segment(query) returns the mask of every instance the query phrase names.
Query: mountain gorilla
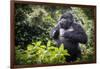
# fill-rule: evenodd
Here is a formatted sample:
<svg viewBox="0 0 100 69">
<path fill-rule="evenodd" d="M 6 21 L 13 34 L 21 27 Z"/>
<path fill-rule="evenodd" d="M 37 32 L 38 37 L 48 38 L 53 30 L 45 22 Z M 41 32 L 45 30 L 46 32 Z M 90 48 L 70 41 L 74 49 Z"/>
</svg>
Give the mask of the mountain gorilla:
<svg viewBox="0 0 100 69">
<path fill-rule="evenodd" d="M 53 28 L 50 33 L 51 38 L 53 38 L 56 43 L 58 47 L 63 43 L 64 45 L 64 49 L 67 49 L 69 54 L 71 55 L 69 56 L 64 56 L 66 57 L 66 61 L 68 62 L 72 62 L 76 60 L 78 59 L 76 58 L 81 58 L 81 51 L 79 47 L 79 43 L 83 43 L 83 44 L 87 43 L 87 36 L 83 29 L 79 24 L 74 22 L 74 19 L 72 14 L 68 12 L 67 12 L 63 14 L 57 24 L 56 27 Z"/>
</svg>

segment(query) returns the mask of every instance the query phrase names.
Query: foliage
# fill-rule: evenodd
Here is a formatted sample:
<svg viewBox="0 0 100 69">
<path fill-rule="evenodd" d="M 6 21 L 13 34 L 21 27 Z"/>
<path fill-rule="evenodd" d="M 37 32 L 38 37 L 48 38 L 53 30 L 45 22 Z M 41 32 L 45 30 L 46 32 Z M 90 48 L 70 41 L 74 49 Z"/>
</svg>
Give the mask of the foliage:
<svg viewBox="0 0 100 69">
<path fill-rule="evenodd" d="M 72 7 L 72 9 L 75 14 L 73 15 L 77 18 L 75 19 L 78 20 L 80 24 L 84 27 L 84 31 L 85 30 L 88 37 L 88 41 L 86 45 L 80 44 L 81 49 L 82 51 L 82 53 L 83 57 L 82 55 L 83 59 L 82 61 L 86 61 L 90 62 L 95 59 L 95 56 L 93 56 L 95 52 L 94 45 L 94 39 L 93 41 L 94 37 L 94 34 L 93 36 L 94 32 L 94 29 L 93 16 L 94 9 L 92 8 L 82 8 Z"/>
<path fill-rule="evenodd" d="M 70 10 L 66 8 L 66 9 L 62 11 L 62 10 L 61 8 L 57 6 L 58 7 L 53 7 L 40 5 L 39 7 L 39 5 L 35 5 L 21 4 L 16 4 L 15 6 L 16 10 L 15 23 L 15 27 L 16 41 L 15 39 L 16 43 L 16 47 L 17 45 L 21 45 L 21 48 L 26 48 L 27 45 L 32 42 L 33 39 L 37 41 L 38 40 L 42 41 L 45 45 L 46 43 L 50 38 L 49 35 L 50 31 L 52 28 L 53 27 L 54 27 L 57 22 L 59 18 L 59 16 L 61 16 L 63 11 Z"/>
<path fill-rule="evenodd" d="M 65 50 L 63 49 L 63 45 L 59 48 L 55 47 L 55 45 L 51 38 L 50 38 L 49 34 L 51 29 L 56 25 L 59 18 L 63 13 L 67 11 L 72 13 L 74 16 L 74 21 L 80 23 L 86 32 L 86 33 L 88 37 L 88 41 L 86 45 L 80 44 L 81 52 L 82 50 L 82 55 L 83 59 L 81 60 L 76 60 L 79 61 L 93 61 L 95 56 L 94 55 L 94 51 L 95 51 L 94 47 L 94 43 L 93 38 L 94 40 L 94 35 L 93 35 L 95 30 L 94 29 L 93 16 L 94 9 L 92 8 L 74 7 L 67 7 L 61 6 L 63 7 L 57 6 L 42 5 L 22 4 L 15 4 L 15 32 L 16 38 L 15 36 L 16 53 L 16 64 L 47 64 L 51 63 L 50 64 L 54 63 L 55 64 L 59 63 L 63 63 L 65 62 L 65 58 L 64 55 L 68 55 L 67 50 Z"/>
<path fill-rule="evenodd" d="M 28 45 L 26 50 L 20 49 L 18 45 L 18 47 L 16 47 L 16 63 L 19 64 L 54 64 L 65 63 L 65 57 L 63 56 L 67 55 L 65 56 L 69 56 L 68 52 L 66 51 L 68 50 L 64 50 L 64 48 L 63 44 L 58 48 L 59 47 L 52 46 L 52 44 L 50 40 L 49 42 L 48 40 L 47 45 L 41 45 L 41 41 L 39 41 Z"/>
</svg>

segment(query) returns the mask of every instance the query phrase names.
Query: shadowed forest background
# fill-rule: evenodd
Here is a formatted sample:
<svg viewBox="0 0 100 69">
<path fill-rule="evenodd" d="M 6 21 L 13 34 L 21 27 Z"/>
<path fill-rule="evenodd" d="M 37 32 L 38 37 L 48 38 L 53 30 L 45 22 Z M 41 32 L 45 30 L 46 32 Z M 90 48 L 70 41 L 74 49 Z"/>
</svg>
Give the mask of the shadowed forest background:
<svg viewBox="0 0 100 69">
<path fill-rule="evenodd" d="M 68 63 L 65 60 L 65 55 L 69 56 L 71 55 L 67 53 L 67 50 L 65 50 L 62 44 L 59 48 L 57 47 L 56 46 L 54 42 L 50 37 L 50 34 L 49 36 L 51 29 L 57 24 L 57 20 L 58 22 L 60 16 L 67 11 L 72 13 L 74 16 L 74 21 L 75 21 L 81 24 L 81 25 L 84 29 L 88 37 L 88 41 L 87 44 L 83 45 L 84 44 L 80 44 L 80 46 L 82 53 L 82 59 L 77 58 L 77 61 L 74 62 L 92 62 L 95 60 L 95 55 L 94 40 L 93 42 L 94 36 L 94 15 L 94 8 L 79 7 L 75 7 L 67 6 L 69 7 L 61 6 L 57 6 L 49 5 L 51 6 L 45 5 L 39 5 L 19 4 L 15 4 L 15 37 L 16 55 L 16 64 L 55 64 Z"/>
</svg>

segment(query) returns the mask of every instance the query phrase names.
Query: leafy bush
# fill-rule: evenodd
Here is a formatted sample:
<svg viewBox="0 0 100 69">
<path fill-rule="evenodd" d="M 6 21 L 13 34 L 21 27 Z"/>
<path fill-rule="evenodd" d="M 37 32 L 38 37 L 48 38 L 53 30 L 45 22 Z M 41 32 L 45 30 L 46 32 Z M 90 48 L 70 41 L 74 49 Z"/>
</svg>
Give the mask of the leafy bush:
<svg viewBox="0 0 100 69">
<path fill-rule="evenodd" d="M 93 36 L 95 29 L 94 31 L 93 15 L 94 10 L 93 8 L 77 7 L 67 7 L 53 6 L 43 5 L 21 4 L 16 4 L 15 7 L 15 33 L 16 37 L 15 37 L 16 55 L 16 64 L 47 64 L 52 63 L 56 64 L 59 63 L 63 63 L 65 62 L 65 58 L 64 55 L 68 55 L 67 51 L 63 49 L 63 45 L 59 48 L 55 47 L 55 44 L 48 40 L 52 40 L 49 35 L 51 29 L 56 25 L 59 18 L 64 12 L 69 11 L 74 15 L 74 20 L 79 23 L 84 27 L 84 31 L 85 30 L 88 37 L 88 41 L 86 45 L 80 44 L 80 45 L 82 52 L 82 57 L 83 57 L 82 61 L 93 61 L 95 56 L 94 55 L 94 50 L 95 52 L 94 45 L 94 40 L 93 42 L 94 36 Z M 59 51 L 61 49 L 64 51 Z M 59 55 L 56 55 L 60 53 L 60 57 Z M 55 57 L 56 56 L 58 57 Z"/>
<path fill-rule="evenodd" d="M 15 23 L 15 30 L 16 38 L 15 43 L 16 41 L 16 46 L 20 45 L 22 49 L 26 48 L 27 45 L 31 43 L 33 39 L 36 41 L 40 40 L 41 42 L 42 40 L 42 43 L 46 44 L 47 41 L 50 40 L 50 36 L 49 35 L 50 31 L 56 24 L 59 18 L 59 16 L 61 16 L 64 11 L 65 13 L 65 11 L 70 9 L 68 8 L 64 8 L 64 9 L 60 7 L 56 6 L 55 7 L 40 5 L 36 5 L 20 4 L 16 4 L 15 6 L 16 10 Z"/>
<path fill-rule="evenodd" d="M 67 51 L 68 50 L 64 50 L 64 48 L 63 44 L 58 48 L 59 47 L 52 46 L 52 45 L 51 41 L 48 41 L 46 46 L 41 44 L 41 41 L 39 41 L 28 45 L 26 50 L 20 49 L 18 45 L 18 47 L 16 47 L 16 63 L 19 64 L 54 64 L 65 63 L 65 57 L 63 56 L 67 55 L 65 56 L 70 56 Z"/>
</svg>

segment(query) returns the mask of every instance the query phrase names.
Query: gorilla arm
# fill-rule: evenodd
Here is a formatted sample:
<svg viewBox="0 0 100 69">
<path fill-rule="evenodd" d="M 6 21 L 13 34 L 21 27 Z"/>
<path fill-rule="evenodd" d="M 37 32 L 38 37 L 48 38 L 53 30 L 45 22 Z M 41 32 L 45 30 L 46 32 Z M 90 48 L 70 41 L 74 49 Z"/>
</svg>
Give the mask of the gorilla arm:
<svg viewBox="0 0 100 69">
<path fill-rule="evenodd" d="M 54 39 L 54 40 L 59 39 L 59 25 L 58 25 L 52 29 L 50 33 L 50 37 Z"/>
<path fill-rule="evenodd" d="M 74 30 L 72 31 L 67 31 L 69 32 L 66 31 L 63 35 L 63 37 L 70 40 L 74 42 L 79 42 L 85 44 L 87 41 L 87 36 L 82 27 L 78 24 L 73 23 L 72 27 L 73 27 Z"/>
</svg>

